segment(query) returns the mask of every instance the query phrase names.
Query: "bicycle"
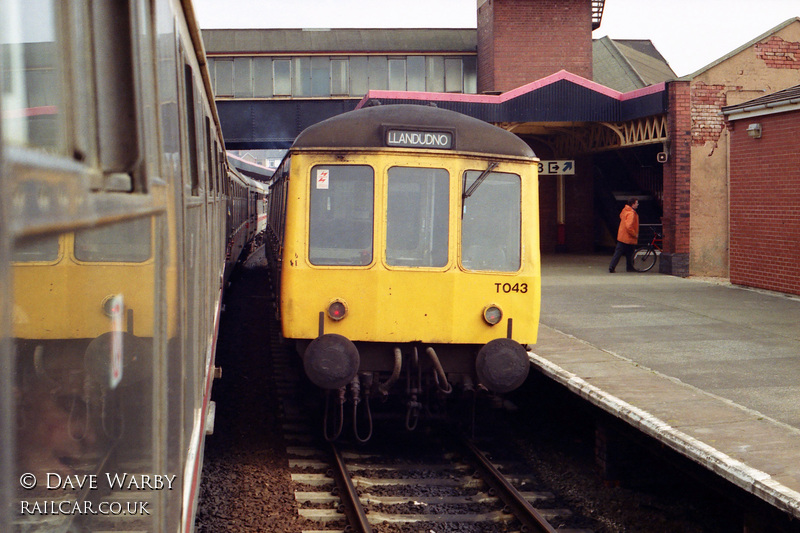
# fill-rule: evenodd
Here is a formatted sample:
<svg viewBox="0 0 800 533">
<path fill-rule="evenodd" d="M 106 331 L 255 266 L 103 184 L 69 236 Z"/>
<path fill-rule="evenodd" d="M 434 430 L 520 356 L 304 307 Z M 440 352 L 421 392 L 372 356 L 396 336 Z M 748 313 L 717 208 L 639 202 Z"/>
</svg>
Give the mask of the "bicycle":
<svg viewBox="0 0 800 533">
<path fill-rule="evenodd" d="M 662 253 L 662 234 L 653 230 L 653 237 L 648 244 L 635 248 L 633 256 L 633 266 L 636 271 L 641 272 L 646 272 L 653 268 L 659 255 Z"/>
</svg>

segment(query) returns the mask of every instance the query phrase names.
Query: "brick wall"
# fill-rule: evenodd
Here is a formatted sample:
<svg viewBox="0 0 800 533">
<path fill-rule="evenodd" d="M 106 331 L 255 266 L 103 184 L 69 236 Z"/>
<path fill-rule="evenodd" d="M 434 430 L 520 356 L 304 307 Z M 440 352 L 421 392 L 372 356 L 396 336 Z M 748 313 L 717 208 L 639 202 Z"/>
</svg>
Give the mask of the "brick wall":
<svg viewBox="0 0 800 533">
<path fill-rule="evenodd" d="M 772 36 L 768 41 L 761 43 L 757 43 L 754 47 L 757 58 L 762 60 L 769 68 L 784 69 L 800 69 L 800 42 L 785 41 L 780 36 Z"/>
<path fill-rule="evenodd" d="M 730 160 L 730 278 L 732 283 L 787 293 L 800 294 L 800 151 L 797 146 L 800 135 L 800 110 L 746 119 L 731 122 Z M 763 136 L 757 140 L 748 136 L 746 130 L 750 123 L 761 123 Z"/>
<path fill-rule="evenodd" d="M 478 91 L 507 91 L 557 72 L 563 69 L 588 79 L 592 78 L 591 0 L 486 0 L 478 9 Z"/>
<path fill-rule="evenodd" d="M 724 117 L 721 113 L 721 108 L 727 104 L 727 91 L 735 89 L 741 90 L 741 87 L 734 87 L 721 84 L 708 84 L 700 82 L 691 86 L 692 118 L 692 141 L 693 145 L 703 146 L 707 141 L 717 142 L 725 126 Z"/>
<path fill-rule="evenodd" d="M 668 84 L 669 111 L 668 120 L 668 133 L 670 140 L 669 158 L 663 169 L 663 239 L 664 251 L 659 267 L 661 272 L 681 276 L 689 276 L 690 224 L 690 200 L 692 121 L 690 82 L 675 81 Z"/>
</svg>

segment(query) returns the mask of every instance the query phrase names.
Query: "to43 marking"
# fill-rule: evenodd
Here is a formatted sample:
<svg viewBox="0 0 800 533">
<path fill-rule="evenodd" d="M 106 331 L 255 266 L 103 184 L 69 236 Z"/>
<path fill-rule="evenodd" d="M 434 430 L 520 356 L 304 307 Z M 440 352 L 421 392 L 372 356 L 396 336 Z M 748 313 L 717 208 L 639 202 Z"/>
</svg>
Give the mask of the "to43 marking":
<svg viewBox="0 0 800 533">
<path fill-rule="evenodd" d="M 517 293 L 524 294 L 528 292 L 528 283 L 505 283 L 497 282 L 494 283 L 497 293 Z"/>
</svg>

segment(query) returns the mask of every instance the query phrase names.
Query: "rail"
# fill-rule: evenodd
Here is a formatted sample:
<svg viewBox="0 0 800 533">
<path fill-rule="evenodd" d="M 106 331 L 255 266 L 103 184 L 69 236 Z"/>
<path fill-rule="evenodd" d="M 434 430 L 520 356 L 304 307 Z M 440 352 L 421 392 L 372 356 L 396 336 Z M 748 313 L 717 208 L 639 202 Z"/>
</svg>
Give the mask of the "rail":
<svg viewBox="0 0 800 533">
<path fill-rule="evenodd" d="M 348 523 L 355 533 L 372 533 L 372 529 L 351 478 L 347 470 L 344 459 L 336 446 L 331 442 L 331 454 L 335 464 L 335 469 L 333 473 L 342 503 L 344 512 L 348 519 Z"/>
<path fill-rule="evenodd" d="M 527 532 L 537 532 L 556 533 L 556 531 L 548 522 L 503 475 L 499 472 L 484 454 L 471 442 L 464 437 L 461 444 L 470 451 L 484 479 L 522 524 Z"/>
</svg>

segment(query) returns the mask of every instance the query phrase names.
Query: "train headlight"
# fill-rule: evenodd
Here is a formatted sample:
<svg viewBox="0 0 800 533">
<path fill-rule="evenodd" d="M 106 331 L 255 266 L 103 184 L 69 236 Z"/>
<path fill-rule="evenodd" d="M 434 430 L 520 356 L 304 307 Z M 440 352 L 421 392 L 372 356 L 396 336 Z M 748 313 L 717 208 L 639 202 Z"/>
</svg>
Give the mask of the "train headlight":
<svg viewBox="0 0 800 533">
<path fill-rule="evenodd" d="M 501 320 L 503 315 L 502 310 L 498 307 L 494 305 L 490 305 L 485 307 L 483 311 L 483 317 L 486 322 L 491 325 L 497 325 Z"/>
<path fill-rule="evenodd" d="M 328 306 L 327 311 L 328 317 L 335 321 L 341 320 L 347 316 L 348 308 L 345 302 L 341 300 L 333 300 Z"/>
</svg>

